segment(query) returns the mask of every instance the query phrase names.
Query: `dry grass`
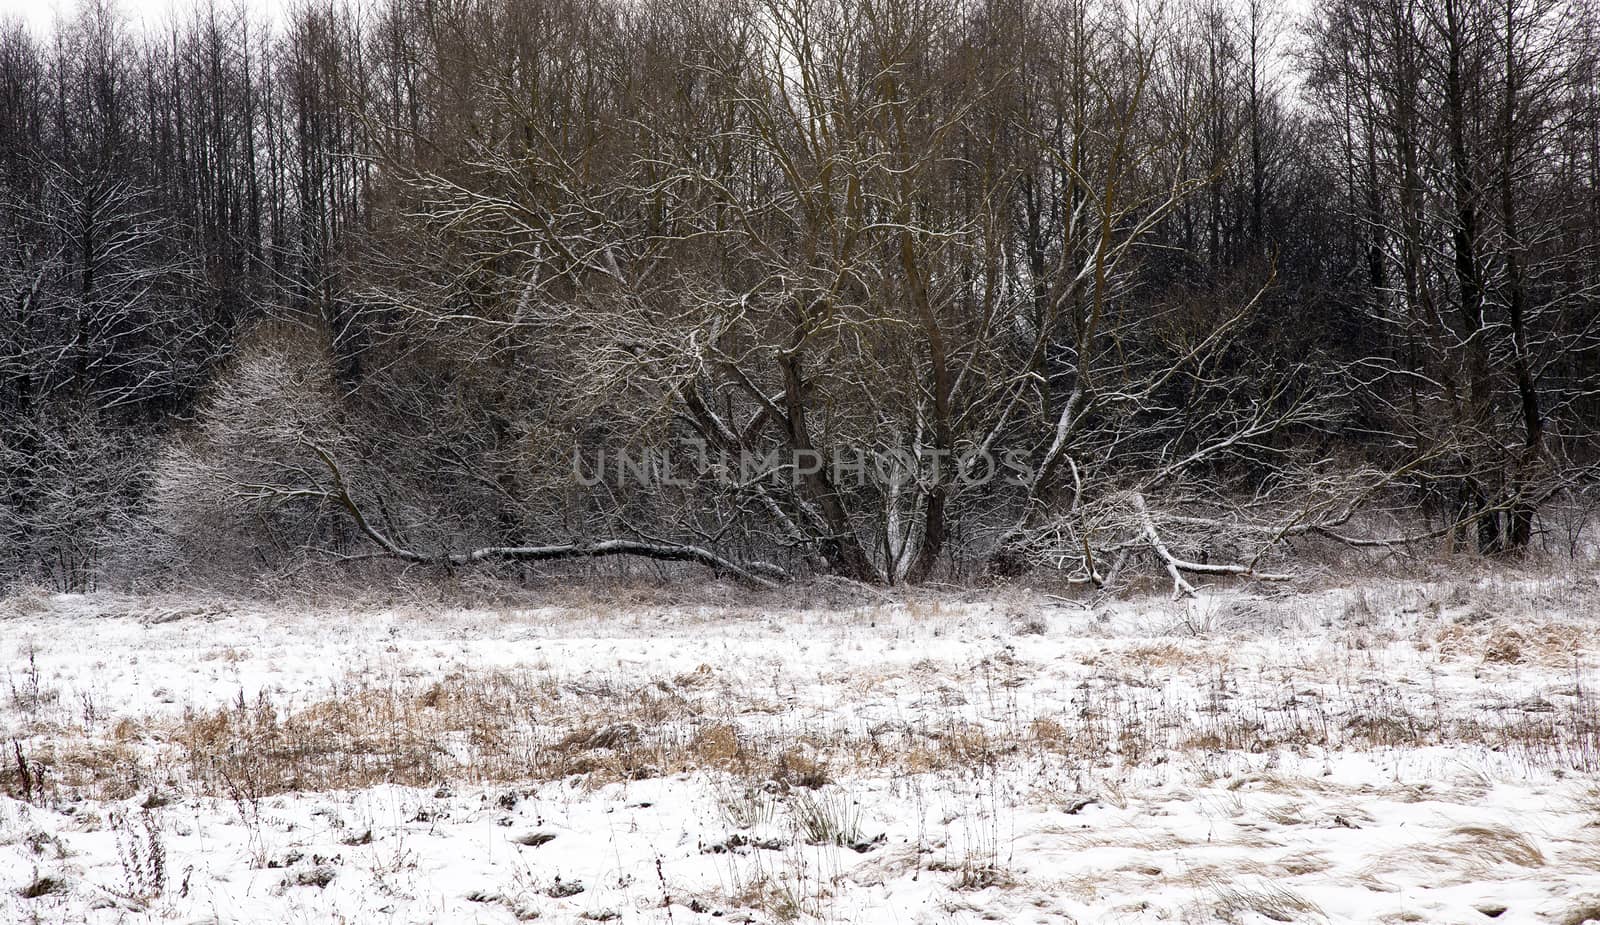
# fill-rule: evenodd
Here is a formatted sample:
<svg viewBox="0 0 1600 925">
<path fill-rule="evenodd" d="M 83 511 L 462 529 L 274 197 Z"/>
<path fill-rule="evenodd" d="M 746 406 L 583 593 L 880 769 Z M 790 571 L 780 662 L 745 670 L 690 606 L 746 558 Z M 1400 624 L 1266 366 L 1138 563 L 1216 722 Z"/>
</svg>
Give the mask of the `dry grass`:
<svg viewBox="0 0 1600 925">
<path fill-rule="evenodd" d="M 826 901 L 832 896 L 829 891 L 801 879 L 793 879 L 767 874 L 762 874 L 726 893 L 727 904 L 735 908 L 749 909 L 763 913 L 777 923 L 792 923 L 807 917 L 821 917 Z"/>
<path fill-rule="evenodd" d="M 1584 925 L 1591 923 L 1600 922 L 1600 899 L 1588 899 L 1582 901 L 1558 919 L 1559 925 Z"/>
<path fill-rule="evenodd" d="M 1547 862 L 1544 853 L 1529 835 L 1504 826 L 1484 825 L 1459 826 L 1452 831 L 1450 839 L 1442 846 L 1445 850 L 1488 864 L 1508 863 L 1524 867 L 1542 867 Z"/>
<path fill-rule="evenodd" d="M 558 687 L 538 673 L 457 673 L 433 683 L 352 688 L 323 699 L 297 704 L 262 694 L 255 699 L 169 719 L 122 720 L 98 737 L 76 728 L 42 727 L 19 749 L 24 761 L 0 764 L 0 789 L 43 803 L 64 796 L 122 800 L 153 787 L 184 785 L 195 792 L 251 802 L 288 792 L 356 789 L 386 783 L 426 787 L 448 779 L 478 782 L 537 781 L 581 777 L 587 785 L 715 769 L 782 788 L 817 789 L 833 781 L 835 766 L 880 766 L 927 770 L 988 763 L 1018 748 L 967 722 L 903 733 L 892 740 L 829 729 L 770 731 L 708 716 L 710 700 L 659 681 L 640 687 L 588 682 Z"/>
<path fill-rule="evenodd" d="M 1166 697 L 1144 674 L 1154 666 L 1185 671 L 1184 648 L 1169 642 L 1125 645 L 1120 661 L 1138 670 L 1120 675 L 1104 665 L 1059 709 L 1047 699 L 1024 711 L 1005 692 L 1025 664 L 1004 653 L 976 662 L 968 692 L 999 717 L 978 721 L 954 699 L 940 719 L 867 728 L 845 723 L 800 726 L 755 691 L 735 691 L 708 665 L 645 683 L 595 675 L 563 679 L 546 670 L 459 671 L 430 682 L 342 682 L 322 698 L 299 702 L 269 695 L 176 717 L 123 717 L 113 722 L 64 723 L 66 705 L 42 706 L 55 694 L 22 664 L 11 670 L 21 733 L 0 758 L 0 789 L 35 802 L 67 794 L 118 800 L 152 788 L 184 785 L 198 792 L 252 801 L 284 792 L 360 788 L 383 782 L 424 786 L 447 780 L 502 782 L 582 777 L 589 785 L 709 769 L 787 788 L 814 789 L 861 771 L 917 773 L 996 767 L 1019 758 L 1056 756 L 1085 767 L 1129 767 L 1165 761 L 1174 753 L 1258 753 L 1274 750 L 1409 748 L 1449 744 L 1479 745 L 1526 759 L 1530 764 L 1586 771 L 1600 770 L 1600 710 L 1581 683 L 1559 696 L 1441 710 L 1381 677 L 1351 688 L 1312 687 L 1290 672 L 1275 678 L 1210 659 L 1191 671 L 1207 678 L 1198 704 Z M 1440 635 L 1481 652 L 1509 651 L 1510 629 L 1451 624 Z M 1559 623 L 1517 632 L 1522 654 L 1575 646 Z M 218 660 L 237 658 L 237 649 L 208 650 Z M 912 664 L 908 678 L 929 674 Z M 1295 824 L 1287 810 L 1278 823 Z"/>
<path fill-rule="evenodd" d="M 1210 669 L 1225 668 L 1229 662 L 1229 653 L 1226 648 L 1201 641 L 1182 644 L 1171 641 L 1136 643 L 1119 651 L 1125 664 L 1142 668 L 1175 669 Z"/>
<path fill-rule="evenodd" d="M 1298 893 L 1264 879 L 1256 878 L 1250 882 L 1234 879 L 1224 882 L 1214 882 L 1211 886 L 1212 899 L 1208 911 L 1218 920 L 1230 923 L 1246 921 L 1249 914 L 1257 915 L 1275 922 L 1301 922 L 1325 919 L 1326 915 L 1321 908 Z"/>
<path fill-rule="evenodd" d="M 1475 659 L 1489 664 L 1508 665 L 1537 665 L 1557 667 L 1571 665 L 1575 655 L 1587 647 L 1593 632 L 1585 627 L 1563 622 L 1529 620 L 1513 624 L 1497 620 L 1486 625 L 1455 623 L 1439 628 L 1434 638 L 1441 654 L 1450 658 Z"/>
<path fill-rule="evenodd" d="M 1381 877 L 1422 870 L 1430 871 L 1439 884 L 1461 884 L 1496 878 L 1496 868 L 1507 865 L 1528 869 L 1543 869 L 1548 862 L 1544 851 L 1531 836 L 1504 825 L 1471 824 L 1456 827 L 1437 842 L 1394 851 L 1367 869 L 1363 875 L 1374 882 L 1381 882 Z"/>
</svg>

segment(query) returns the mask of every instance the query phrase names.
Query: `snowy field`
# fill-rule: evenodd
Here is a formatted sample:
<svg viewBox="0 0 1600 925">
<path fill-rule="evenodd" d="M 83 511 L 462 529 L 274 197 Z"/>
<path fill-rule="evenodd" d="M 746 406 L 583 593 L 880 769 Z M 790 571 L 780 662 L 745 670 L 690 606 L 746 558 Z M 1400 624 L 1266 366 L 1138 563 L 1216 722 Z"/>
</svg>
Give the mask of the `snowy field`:
<svg viewBox="0 0 1600 925">
<path fill-rule="evenodd" d="M 1072 603 L 1030 593 L 828 601 L 814 588 L 781 603 L 685 606 L 645 591 L 534 609 L 343 608 L 98 597 L 12 598 L 0 615 L 0 922 L 370 923 L 649 922 L 1550 922 L 1600 921 L 1599 579 L 1588 575 L 1495 583 L 1452 581 L 1373 588 Z"/>
</svg>

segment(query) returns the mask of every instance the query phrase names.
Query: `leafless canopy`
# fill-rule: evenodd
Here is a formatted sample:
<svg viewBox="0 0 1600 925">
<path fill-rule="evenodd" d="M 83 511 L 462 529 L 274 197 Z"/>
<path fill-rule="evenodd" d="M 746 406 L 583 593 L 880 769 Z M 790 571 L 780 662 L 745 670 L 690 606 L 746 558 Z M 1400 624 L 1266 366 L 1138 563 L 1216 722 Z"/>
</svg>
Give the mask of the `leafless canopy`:
<svg viewBox="0 0 1600 925">
<path fill-rule="evenodd" d="M 213 6 L 160 34 L 137 34 L 97 0 L 48 40 L 0 27 L 0 297 L 0 420 L 7 570 L 77 587 L 113 573 L 195 569 L 219 558 L 250 571 L 377 557 L 441 567 L 620 556 L 693 563 L 757 584 L 815 571 L 884 584 L 1050 570 L 1099 587 L 1139 569 L 1166 575 L 1181 594 L 1201 575 L 1283 580 L 1307 544 L 1397 551 L 1440 538 L 1489 554 L 1519 554 L 1557 535 L 1575 552 L 1593 482 L 1600 165 L 1593 10 L 1560 0 L 1336 0 L 1299 25 L 1265 0 L 602 0 L 334 3 L 301 8 L 277 31 Z"/>
</svg>

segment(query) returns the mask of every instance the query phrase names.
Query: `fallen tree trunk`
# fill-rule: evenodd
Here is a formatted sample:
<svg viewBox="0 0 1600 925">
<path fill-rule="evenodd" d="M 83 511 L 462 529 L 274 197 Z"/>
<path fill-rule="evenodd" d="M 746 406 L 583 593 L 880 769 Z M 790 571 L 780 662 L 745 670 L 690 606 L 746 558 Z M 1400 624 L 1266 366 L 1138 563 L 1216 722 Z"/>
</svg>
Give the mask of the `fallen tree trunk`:
<svg viewBox="0 0 1600 925">
<path fill-rule="evenodd" d="M 380 548 L 377 552 L 344 557 L 348 559 L 394 558 L 402 561 L 458 567 L 493 561 L 532 562 L 619 556 L 630 556 L 662 561 L 695 563 L 732 576 L 751 585 L 772 589 L 790 577 L 782 568 L 767 562 L 737 562 L 699 545 L 619 539 L 539 545 L 485 546 L 463 552 L 428 553 L 403 546 L 371 522 L 352 494 L 343 471 L 336 458 L 326 448 L 308 441 L 306 445 L 325 467 L 332 484 L 294 489 L 260 484 L 244 485 L 259 498 L 303 498 L 329 502 L 345 512 L 360 532 Z"/>
<path fill-rule="evenodd" d="M 440 563 L 456 567 L 492 561 L 536 562 L 568 559 L 631 556 L 661 561 L 691 562 L 730 574 L 744 582 L 766 588 L 774 588 L 789 577 L 781 568 L 765 563 L 738 563 L 701 546 L 613 539 L 593 542 L 530 546 L 489 546 L 458 553 L 431 555 L 395 546 L 386 548 L 375 556 L 422 563 Z M 369 531 L 368 536 L 377 540 Z"/>
</svg>

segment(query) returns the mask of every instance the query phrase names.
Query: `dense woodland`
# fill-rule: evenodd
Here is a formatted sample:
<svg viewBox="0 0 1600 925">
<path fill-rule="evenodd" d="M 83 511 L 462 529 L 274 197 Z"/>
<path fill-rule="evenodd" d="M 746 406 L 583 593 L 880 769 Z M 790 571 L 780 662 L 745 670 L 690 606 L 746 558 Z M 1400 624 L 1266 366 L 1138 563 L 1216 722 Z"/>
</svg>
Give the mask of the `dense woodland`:
<svg viewBox="0 0 1600 925">
<path fill-rule="evenodd" d="M 1265 0 L 317 0 L 262 22 L 220 3 L 154 26 L 134 26 L 108 0 L 88 0 L 47 34 L 0 23 L 0 583 L 73 589 L 391 570 L 650 568 L 768 583 L 815 573 L 880 584 L 1016 576 L 1030 571 L 1100 587 L 1154 575 L 1181 592 L 1209 576 L 1281 579 L 1331 550 L 1500 557 L 1587 555 L 1600 407 L 1600 6 L 1555 0 L 1327 0 L 1303 23 Z M 673 464 L 653 485 L 590 477 L 606 453 Z M 897 461 L 906 478 L 856 480 L 830 463 L 841 451 Z M 1010 459 L 1006 478 L 968 478 L 951 459 Z"/>
</svg>

